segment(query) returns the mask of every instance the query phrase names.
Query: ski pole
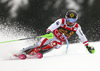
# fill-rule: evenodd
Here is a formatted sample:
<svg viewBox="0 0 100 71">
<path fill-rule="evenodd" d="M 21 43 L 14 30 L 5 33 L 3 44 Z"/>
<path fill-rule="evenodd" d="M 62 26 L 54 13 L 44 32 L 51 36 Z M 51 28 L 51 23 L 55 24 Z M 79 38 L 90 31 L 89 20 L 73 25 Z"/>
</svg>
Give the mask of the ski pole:
<svg viewBox="0 0 100 71">
<path fill-rule="evenodd" d="M 66 54 L 68 51 L 68 46 L 69 44 L 67 39 L 64 33 L 63 32 L 63 36 L 67 44 L 66 50 Z"/>
<path fill-rule="evenodd" d="M 19 39 L 7 41 L 0 42 L 0 44 L 3 43 L 13 42 L 18 41 L 30 39 L 37 38 L 44 37 L 48 39 L 54 38 L 52 37 L 54 36 L 53 33 L 49 33 L 51 34 L 47 34 L 39 36 L 32 37 Z"/>
</svg>

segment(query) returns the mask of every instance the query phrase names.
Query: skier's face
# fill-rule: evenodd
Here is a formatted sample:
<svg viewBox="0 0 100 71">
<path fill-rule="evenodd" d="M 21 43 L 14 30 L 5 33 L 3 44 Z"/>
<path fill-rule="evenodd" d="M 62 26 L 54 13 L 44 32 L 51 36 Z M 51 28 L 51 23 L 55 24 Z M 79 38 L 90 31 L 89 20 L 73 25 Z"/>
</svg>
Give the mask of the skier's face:
<svg viewBox="0 0 100 71">
<path fill-rule="evenodd" d="M 73 26 L 76 21 L 76 19 L 72 18 L 68 18 L 66 19 L 67 21 L 68 26 Z"/>
<path fill-rule="evenodd" d="M 68 26 L 73 26 L 74 24 L 75 23 L 69 22 L 67 21 Z"/>
</svg>

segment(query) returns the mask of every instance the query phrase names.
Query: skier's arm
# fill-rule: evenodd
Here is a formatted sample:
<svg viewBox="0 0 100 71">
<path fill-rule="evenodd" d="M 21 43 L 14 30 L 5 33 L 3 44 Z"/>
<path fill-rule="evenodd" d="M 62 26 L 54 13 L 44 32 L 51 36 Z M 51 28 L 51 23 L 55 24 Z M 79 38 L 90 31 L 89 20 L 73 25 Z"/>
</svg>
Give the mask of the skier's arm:
<svg viewBox="0 0 100 71">
<path fill-rule="evenodd" d="M 83 32 L 81 29 L 80 25 L 79 25 L 77 30 L 76 33 L 79 37 L 84 45 L 87 46 L 88 45 L 88 41 Z"/>
<path fill-rule="evenodd" d="M 60 26 L 62 21 L 63 20 L 59 19 L 57 20 L 47 28 L 46 32 L 50 31 L 53 32 L 53 30 L 54 30 Z"/>
<path fill-rule="evenodd" d="M 86 47 L 87 49 L 90 53 L 94 53 L 95 51 L 94 47 L 89 46 L 88 41 L 86 37 L 81 29 L 80 24 L 76 32 L 76 33 L 79 37 L 83 43 Z"/>
</svg>

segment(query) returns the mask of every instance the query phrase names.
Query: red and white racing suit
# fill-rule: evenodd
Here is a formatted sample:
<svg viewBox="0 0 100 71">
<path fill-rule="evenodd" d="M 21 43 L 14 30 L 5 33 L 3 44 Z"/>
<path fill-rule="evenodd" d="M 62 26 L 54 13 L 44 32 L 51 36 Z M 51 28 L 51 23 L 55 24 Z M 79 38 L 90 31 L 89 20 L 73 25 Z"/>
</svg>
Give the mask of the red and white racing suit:
<svg viewBox="0 0 100 71">
<path fill-rule="evenodd" d="M 49 31 L 53 32 L 54 36 L 52 39 L 50 39 L 42 38 L 38 44 L 40 46 L 42 46 L 48 44 L 52 41 L 57 41 L 57 48 L 62 47 L 60 46 L 64 43 L 62 42 L 65 42 L 65 40 L 62 34 L 64 33 L 67 39 L 72 35 L 75 33 L 77 34 L 85 46 L 89 44 L 88 43 L 87 39 L 81 29 L 80 25 L 77 23 L 76 23 L 71 27 L 68 26 L 65 18 L 61 19 L 59 19 L 54 22 L 54 23 L 49 26 L 46 32 Z"/>
</svg>

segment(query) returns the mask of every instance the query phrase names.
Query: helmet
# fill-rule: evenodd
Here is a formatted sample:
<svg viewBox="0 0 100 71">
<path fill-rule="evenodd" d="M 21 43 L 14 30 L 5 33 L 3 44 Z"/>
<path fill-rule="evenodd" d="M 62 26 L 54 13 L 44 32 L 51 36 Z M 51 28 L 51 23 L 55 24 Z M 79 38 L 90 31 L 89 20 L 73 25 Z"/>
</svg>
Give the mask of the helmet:
<svg viewBox="0 0 100 71">
<path fill-rule="evenodd" d="M 78 18 L 77 12 L 74 10 L 70 10 L 66 13 L 65 18 L 68 20 L 66 21 L 72 22 L 76 22 Z"/>
</svg>

